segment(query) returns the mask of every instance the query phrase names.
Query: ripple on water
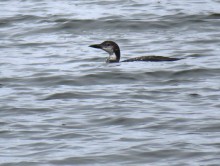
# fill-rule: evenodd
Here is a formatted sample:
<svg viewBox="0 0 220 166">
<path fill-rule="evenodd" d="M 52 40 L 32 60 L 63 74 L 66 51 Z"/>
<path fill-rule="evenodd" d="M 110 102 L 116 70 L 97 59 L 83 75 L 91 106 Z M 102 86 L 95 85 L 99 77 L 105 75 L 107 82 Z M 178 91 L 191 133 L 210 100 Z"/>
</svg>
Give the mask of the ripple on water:
<svg viewBox="0 0 220 166">
<path fill-rule="evenodd" d="M 0 60 L 0 86 L 1 94 L 0 99 L 1 133 L 0 156 L 0 164 L 6 165 L 109 165 L 219 165 L 219 92 L 220 88 L 219 83 L 219 2 L 206 0 L 202 2 L 193 1 L 189 4 L 185 1 L 143 1 L 139 2 L 131 1 L 43 1 L 10 1 L 0 2 L 3 11 L 0 20 L 1 53 Z M 105 40 L 114 40 L 121 46 L 121 60 L 144 55 L 154 55 L 185 58 L 177 62 L 145 63 L 140 62 L 111 64 L 106 64 L 105 60 L 108 55 L 102 51 L 90 49 L 89 45 L 101 42 Z"/>
</svg>

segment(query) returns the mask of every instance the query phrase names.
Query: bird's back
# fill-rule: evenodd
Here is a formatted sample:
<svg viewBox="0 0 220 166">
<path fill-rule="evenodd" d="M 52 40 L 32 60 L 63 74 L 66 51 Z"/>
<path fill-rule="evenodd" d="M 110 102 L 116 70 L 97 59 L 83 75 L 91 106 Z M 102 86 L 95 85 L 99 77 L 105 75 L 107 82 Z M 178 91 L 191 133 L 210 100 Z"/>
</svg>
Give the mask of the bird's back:
<svg viewBox="0 0 220 166">
<path fill-rule="evenodd" d="M 162 56 L 143 56 L 139 57 L 131 58 L 120 62 L 126 62 L 141 61 L 146 61 L 153 62 L 168 61 L 176 61 L 181 59 L 179 58 L 164 57 Z"/>
</svg>

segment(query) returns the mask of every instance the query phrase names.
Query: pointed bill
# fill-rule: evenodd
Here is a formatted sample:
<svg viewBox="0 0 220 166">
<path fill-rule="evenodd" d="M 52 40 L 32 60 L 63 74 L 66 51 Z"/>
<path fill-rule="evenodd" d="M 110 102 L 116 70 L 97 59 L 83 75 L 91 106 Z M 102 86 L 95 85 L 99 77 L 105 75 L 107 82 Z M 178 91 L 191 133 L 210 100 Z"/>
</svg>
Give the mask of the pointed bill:
<svg viewBox="0 0 220 166">
<path fill-rule="evenodd" d="M 90 45 L 89 47 L 101 49 L 101 45 L 99 44 L 92 44 L 94 45 Z"/>
</svg>

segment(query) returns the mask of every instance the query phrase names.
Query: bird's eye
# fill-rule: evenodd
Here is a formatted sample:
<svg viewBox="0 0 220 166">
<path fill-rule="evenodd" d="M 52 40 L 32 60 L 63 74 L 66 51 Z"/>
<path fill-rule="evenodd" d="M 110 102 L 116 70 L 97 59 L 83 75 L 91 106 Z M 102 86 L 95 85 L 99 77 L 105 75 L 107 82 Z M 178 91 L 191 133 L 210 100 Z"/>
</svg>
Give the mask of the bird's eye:
<svg viewBox="0 0 220 166">
<path fill-rule="evenodd" d="M 110 46 L 109 42 L 108 44 L 107 42 L 107 46 Z"/>
</svg>

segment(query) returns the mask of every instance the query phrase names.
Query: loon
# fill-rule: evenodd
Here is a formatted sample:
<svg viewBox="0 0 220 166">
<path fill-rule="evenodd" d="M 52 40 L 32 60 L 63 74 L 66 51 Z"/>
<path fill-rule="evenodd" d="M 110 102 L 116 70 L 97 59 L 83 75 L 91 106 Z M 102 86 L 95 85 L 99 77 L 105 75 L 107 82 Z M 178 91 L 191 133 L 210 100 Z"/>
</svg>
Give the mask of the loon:
<svg viewBox="0 0 220 166">
<path fill-rule="evenodd" d="M 105 51 L 110 54 L 106 61 L 108 63 L 112 63 L 119 62 L 120 60 L 120 49 L 118 45 L 113 41 L 105 41 L 100 44 L 95 44 L 88 46 L 90 47 L 104 50 Z M 152 62 L 167 61 L 176 61 L 181 59 L 179 58 L 175 58 L 159 56 L 141 56 L 139 57 L 131 58 L 120 62 L 125 62 L 142 61 Z"/>
</svg>

